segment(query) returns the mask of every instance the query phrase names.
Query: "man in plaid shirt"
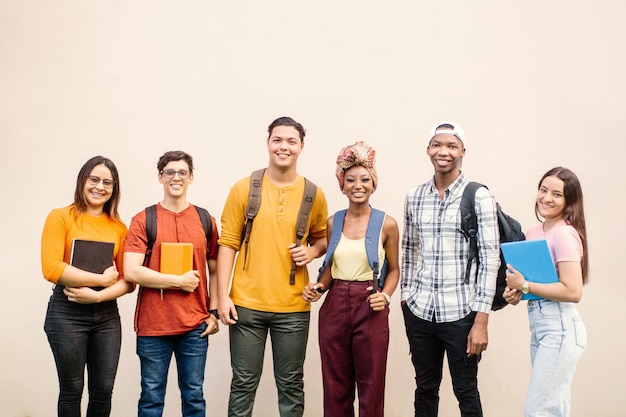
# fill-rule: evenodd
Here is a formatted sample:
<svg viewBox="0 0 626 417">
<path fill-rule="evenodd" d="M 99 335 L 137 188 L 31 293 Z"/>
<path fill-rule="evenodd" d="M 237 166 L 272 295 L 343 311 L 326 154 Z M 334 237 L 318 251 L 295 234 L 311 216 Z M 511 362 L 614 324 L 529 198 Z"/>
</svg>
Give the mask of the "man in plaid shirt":
<svg viewBox="0 0 626 417">
<path fill-rule="evenodd" d="M 434 175 L 431 180 L 411 190 L 406 197 L 404 212 L 405 216 L 402 240 L 403 258 L 401 268 L 401 302 L 417 385 L 414 404 L 416 417 L 436 417 L 438 413 L 439 391 L 442 375 L 444 352 L 447 356 L 454 391 L 463 417 L 483 416 L 477 384 L 478 363 L 488 344 L 488 317 L 495 292 L 496 278 L 499 265 L 499 237 L 495 200 L 487 188 L 481 187 L 476 191 L 475 204 L 478 225 L 477 234 L 479 262 L 472 263 L 469 283 L 465 280 L 469 251 L 469 242 L 461 231 L 460 205 L 463 192 L 469 181 L 461 170 L 466 144 L 463 130 L 458 124 L 451 122 L 438 123 L 430 133 L 427 153 L 434 167 Z"/>
</svg>

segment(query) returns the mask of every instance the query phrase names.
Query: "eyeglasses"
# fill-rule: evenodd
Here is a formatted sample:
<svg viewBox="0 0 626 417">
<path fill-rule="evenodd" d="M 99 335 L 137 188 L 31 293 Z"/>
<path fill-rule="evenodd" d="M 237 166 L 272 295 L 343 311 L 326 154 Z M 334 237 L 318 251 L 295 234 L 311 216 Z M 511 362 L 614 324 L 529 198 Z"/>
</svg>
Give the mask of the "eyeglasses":
<svg viewBox="0 0 626 417">
<path fill-rule="evenodd" d="M 161 170 L 160 173 L 163 177 L 167 179 L 171 179 L 175 177 L 177 173 L 179 177 L 181 179 L 187 179 L 191 176 L 191 172 L 187 170 L 177 170 L 169 169 L 167 170 Z"/>
<path fill-rule="evenodd" d="M 102 179 L 96 176 L 88 176 L 88 180 L 89 184 L 93 186 L 97 186 L 101 181 L 102 183 L 104 188 L 110 189 L 114 186 L 115 182 L 114 180 L 108 179 Z"/>
</svg>

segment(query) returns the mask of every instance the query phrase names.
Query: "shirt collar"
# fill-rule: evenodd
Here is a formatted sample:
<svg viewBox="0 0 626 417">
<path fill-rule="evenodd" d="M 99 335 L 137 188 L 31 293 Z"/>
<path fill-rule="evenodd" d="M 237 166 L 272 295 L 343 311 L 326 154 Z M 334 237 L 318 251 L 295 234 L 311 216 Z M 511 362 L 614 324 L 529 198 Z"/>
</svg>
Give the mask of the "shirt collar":
<svg viewBox="0 0 626 417">
<path fill-rule="evenodd" d="M 459 176 L 456 180 L 451 183 L 446 190 L 446 192 L 454 196 L 461 195 L 466 185 L 469 182 L 462 171 Z M 429 193 L 433 194 L 434 193 L 438 193 L 438 191 L 435 184 L 434 177 L 429 181 Z"/>
</svg>

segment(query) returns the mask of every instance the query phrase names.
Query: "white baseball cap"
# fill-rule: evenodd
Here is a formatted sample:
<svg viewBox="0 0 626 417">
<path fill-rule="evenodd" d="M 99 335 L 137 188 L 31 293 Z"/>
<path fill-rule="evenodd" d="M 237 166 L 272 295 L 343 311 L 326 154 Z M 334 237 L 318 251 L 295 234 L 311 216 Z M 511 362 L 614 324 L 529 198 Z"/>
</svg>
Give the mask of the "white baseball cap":
<svg viewBox="0 0 626 417">
<path fill-rule="evenodd" d="M 429 145 L 433 137 L 439 134 L 451 134 L 457 137 L 462 143 L 464 148 L 466 146 L 466 142 L 464 132 L 462 128 L 456 123 L 448 121 L 444 121 L 437 124 L 430 132 L 428 141 Z"/>
</svg>

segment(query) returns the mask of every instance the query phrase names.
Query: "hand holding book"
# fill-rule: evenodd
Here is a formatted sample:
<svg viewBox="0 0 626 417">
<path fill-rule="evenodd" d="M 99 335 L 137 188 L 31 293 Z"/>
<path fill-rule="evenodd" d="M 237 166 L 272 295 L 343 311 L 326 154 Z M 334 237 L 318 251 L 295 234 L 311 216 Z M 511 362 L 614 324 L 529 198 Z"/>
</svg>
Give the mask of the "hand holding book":
<svg viewBox="0 0 626 417">
<path fill-rule="evenodd" d="M 178 288 L 187 292 L 193 292 L 199 284 L 200 276 L 199 272 L 193 269 L 193 244 L 184 242 L 161 242 L 160 269 L 160 273 L 179 275 L 179 281 Z"/>
<path fill-rule="evenodd" d="M 501 249 L 510 272 L 507 271 L 507 285 L 521 292 L 525 281 L 540 283 L 550 283 L 559 281 L 558 275 L 546 240 L 541 239 L 539 240 L 530 240 L 515 242 L 509 242 L 501 244 Z M 522 300 L 531 300 L 541 298 L 529 292 L 521 297 Z"/>
<path fill-rule="evenodd" d="M 194 270 L 191 270 L 181 275 L 179 287 L 182 290 L 188 292 L 193 292 L 198 287 L 200 280 L 200 275 L 198 271 Z"/>
<path fill-rule="evenodd" d="M 74 239 L 72 245 L 70 260 L 70 264 L 75 267 L 84 271 L 102 275 L 101 288 L 109 287 L 117 282 L 119 277 L 119 273 L 113 263 L 114 242 L 108 242 L 79 239 Z"/>
</svg>

